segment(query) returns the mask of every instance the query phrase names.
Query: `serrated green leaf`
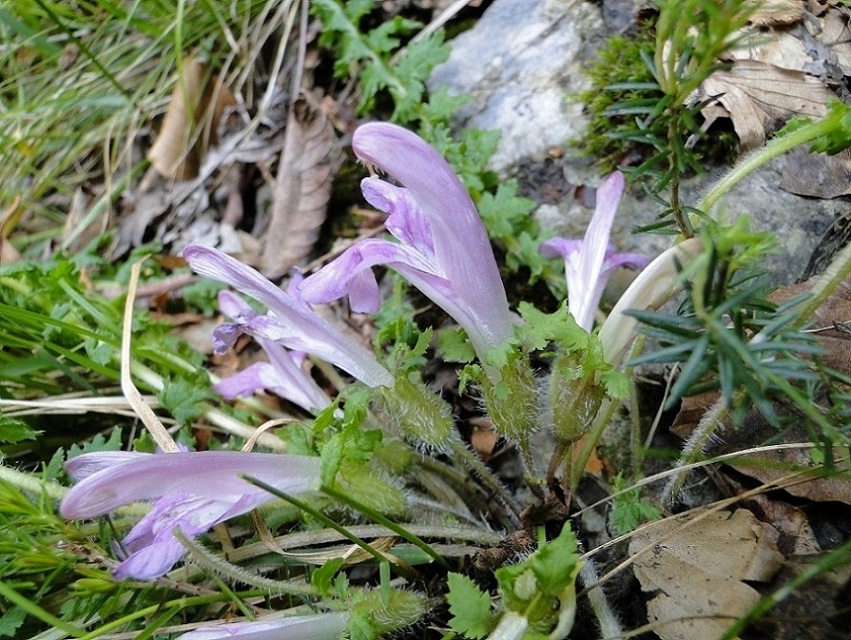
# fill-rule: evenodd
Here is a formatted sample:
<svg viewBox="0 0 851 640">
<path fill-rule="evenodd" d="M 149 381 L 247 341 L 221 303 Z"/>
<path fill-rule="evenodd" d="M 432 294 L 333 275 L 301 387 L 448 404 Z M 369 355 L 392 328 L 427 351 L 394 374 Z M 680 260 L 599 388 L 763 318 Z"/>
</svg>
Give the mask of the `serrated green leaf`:
<svg viewBox="0 0 851 640">
<path fill-rule="evenodd" d="M 119 451 L 123 448 L 122 431 L 120 428 L 115 428 L 111 432 L 108 439 L 102 434 L 97 434 L 92 438 L 90 442 L 85 443 L 81 446 L 77 444 L 72 444 L 67 453 L 67 460 L 82 454 L 109 451 Z"/>
<path fill-rule="evenodd" d="M 334 585 L 335 577 L 345 562 L 345 558 L 340 557 L 334 558 L 327 561 L 320 567 L 314 570 L 311 575 L 311 584 L 319 590 L 320 594 L 324 595 L 328 595 Z"/>
<path fill-rule="evenodd" d="M 519 330 L 524 342 L 530 350 L 539 350 L 545 348 L 549 342 L 555 341 L 562 347 L 569 350 L 582 350 L 588 348 L 590 338 L 588 333 L 579 326 L 567 310 L 566 302 L 553 313 L 549 314 L 542 312 L 529 302 L 521 302 L 518 306 L 518 311 L 525 322 Z"/>
<path fill-rule="evenodd" d="M 467 363 L 471 362 L 475 359 L 476 355 L 475 351 L 467 336 L 466 332 L 462 329 L 446 329 L 440 332 L 438 336 L 438 347 L 445 360 L 449 362 Z"/>
<path fill-rule="evenodd" d="M 157 397 L 162 407 L 171 414 L 176 421 L 183 425 L 188 425 L 202 414 L 204 407 L 204 402 L 213 400 L 214 398 L 206 371 L 200 369 L 197 374 L 179 378 L 170 379 L 165 382 L 162 390 L 158 392 Z"/>
<path fill-rule="evenodd" d="M 613 370 L 603 371 L 600 375 L 600 380 L 604 387 L 607 397 L 614 399 L 624 399 L 629 397 L 631 389 L 629 377 L 620 371 Z"/>
<path fill-rule="evenodd" d="M 0 617 L 0 637 L 5 637 L 18 638 L 17 632 L 23 623 L 27 616 L 27 612 L 22 608 L 18 606 L 12 606 Z"/>
<path fill-rule="evenodd" d="M 326 442 L 322 448 L 320 458 L 320 477 L 323 484 L 333 487 L 336 486 L 336 477 L 342 463 L 343 455 L 344 439 L 341 434 L 337 434 Z"/>
<path fill-rule="evenodd" d="M 528 619 L 532 632 L 547 631 L 556 621 L 562 598 L 575 597 L 574 585 L 581 563 L 576 545 L 576 541 L 569 524 L 566 524 L 557 538 L 548 542 L 541 542 L 537 551 L 518 564 L 501 567 L 495 573 L 504 601 L 506 609 L 518 613 Z"/>
<path fill-rule="evenodd" d="M 0 442 L 10 444 L 14 444 L 26 440 L 36 440 L 42 432 L 31 429 L 26 423 L 20 420 L 0 415 Z"/>
<path fill-rule="evenodd" d="M 449 620 L 449 626 L 453 631 L 473 640 L 477 640 L 488 635 L 495 625 L 496 616 L 492 608 L 490 595 L 479 588 L 474 581 L 467 577 L 457 573 L 448 573 L 448 584 L 449 590 L 446 597 L 449 604 L 449 610 L 453 617 Z"/>
</svg>

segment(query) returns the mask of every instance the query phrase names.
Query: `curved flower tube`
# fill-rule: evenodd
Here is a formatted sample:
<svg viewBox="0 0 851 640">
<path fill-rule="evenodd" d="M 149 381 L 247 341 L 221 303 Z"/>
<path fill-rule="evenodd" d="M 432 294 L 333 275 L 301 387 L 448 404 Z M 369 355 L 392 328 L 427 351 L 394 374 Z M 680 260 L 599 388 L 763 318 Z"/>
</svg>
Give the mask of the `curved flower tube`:
<svg viewBox="0 0 851 640">
<path fill-rule="evenodd" d="M 624 178 L 622 173 L 614 172 L 598 186 L 596 209 L 583 240 L 554 238 L 542 243 L 540 251 L 544 257 L 561 256 L 564 260 L 568 292 L 568 308 L 579 326 L 589 332 L 593 326 L 594 316 L 611 273 L 618 267 L 641 269 L 649 263 L 648 259 L 640 255 L 628 253 L 618 253 L 610 240 L 611 229 L 624 188 Z"/>
<path fill-rule="evenodd" d="M 177 637 L 176 640 L 225 640 L 231 638 L 242 640 L 337 640 L 345 630 L 350 617 L 348 613 L 337 612 L 312 615 L 294 616 L 268 620 L 220 624 L 202 627 Z"/>
<path fill-rule="evenodd" d="M 229 285 L 246 295 L 262 303 L 270 312 L 265 315 L 257 314 L 236 325 L 225 325 L 216 332 L 216 349 L 223 349 L 232 344 L 241 331 L 256 337 L 276 342 L 288 348 L 311 354 L 336 365 L 370 387 L 393 386 L 393 376 L 379 364 L 372 353 L 349 339 L 316 314 L 304 300 L 280 289 L 255 270 L 220 251 L 199 245 L 188 245 L 182 255 L 197 274 Z"/>
<path fill-rule="evenodd" d="M 186 551 L 172 533 L 176 526 L 188 537 L 198 536 L 220 522 L 245 513 L 276 498 L 271 494 L 247 482 L 239 476 L 250 475 L 289 493 L 303 493 L 317 490 L 320 485 L 320 459 L 305 456 L 218 451 L 153 454 L 126 452 L 101 452 L 81 455 L 68 461 L 64 467 L 74 479 L 80 480 L 66 495 L 60 505 L 60 514 L 67 519 L 88 519 L 109 513 L 123 505 L 142 500 L 156 500 L 152 510 L 138 522 L 123 541 L 118 554 L 125 556 L 114 572 L 116 577 L 150 580 L 166 574 Z"/>
<path fill-rule="evenodd" d="M 399 243 L 378 239 L 362 240 L 344 252 L 335 260 L 304 280 L 299 287 L 302 297 L 311 302 L 326 302 L 349 295 L 353 310 L 373 312 L 379 308 L 378 287 L 371 269 L 375 266 L 385 264 L 393 268 L 446 312 L 465 329 L 480 359 L 513 336 L 513 326 L 505 292 L 484 226 L 467 191 L 444 158 L 416 134 L 398 126 L 386 123 L 371 123 L 360 126 L 354 133 L 352 147 L 358 158 L 390 175 L 405 187 L 397 187 L 374 177 L 362 180 L 362 192 L 369 203 L 390 215 L 385 225 Z"/>
<path fill-rule="evenodd" d="M 227 378 L 214 385 L 214 389 L 229 400 L 239 396 L 250 395 L 259 390 L 268 389 L 274 393 L 308 411 L 322 410 L 330 404 L 330 399 L 302 367 L 304 353 L 289 350 L 275 341 L 258 337 L 258 342 L 269 358 L 269 362 L 258 362 Z M 241 325 L 250 327 L 252 321 L 258 314 L 237 295 L 224 289 L 218 294 L 219 310 L 234 320 L 234 325 L 238 330 Z M 226 325 L 216 331 L 232 335 L 234 331 Z"/>
</svg>

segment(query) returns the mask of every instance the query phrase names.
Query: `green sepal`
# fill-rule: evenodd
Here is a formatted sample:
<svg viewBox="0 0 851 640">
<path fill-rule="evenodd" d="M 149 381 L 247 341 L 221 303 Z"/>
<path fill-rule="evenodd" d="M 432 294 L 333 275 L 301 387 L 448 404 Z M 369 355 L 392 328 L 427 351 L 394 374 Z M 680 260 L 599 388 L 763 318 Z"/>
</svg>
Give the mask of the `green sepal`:
<svg viewBox="0 0 851 640">
<path fill-rule="evenodd" d="M 454 430 L 451 408 L 439 395 L 428 389 L 416 376 L 397 375 L 393 388 L 381 387 L 374 389 L 373 397 L 377 405 L 387 416 L 392 425 L 396 427 L 403 436 L 417 446 L 439 450 L 446 446 Z"/>
</svg>

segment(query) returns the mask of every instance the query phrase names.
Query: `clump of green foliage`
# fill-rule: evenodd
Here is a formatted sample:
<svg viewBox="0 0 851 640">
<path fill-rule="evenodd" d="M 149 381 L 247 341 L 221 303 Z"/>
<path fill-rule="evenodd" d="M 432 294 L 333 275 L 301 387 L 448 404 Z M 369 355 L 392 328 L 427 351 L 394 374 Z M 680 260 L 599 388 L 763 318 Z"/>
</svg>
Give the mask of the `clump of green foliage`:
<svg viewBox="0 0 851 640">
<path fill-rule="evenodd" d="M 618 165 L 634 178 L 651 178 L 653 191 L 661 198 L 667 190 L 666 208 L 659 217 L 665 222 L 650 228 L 672 233 L 672 226 L 689 238 L 693 233 L 678 191 L 681 176 L 702 171 L 702 160 L 725 158 L 726 152 L 733 148 L 731 134 L 710 138 L 702 131 L 699 113 L 703 105 L 692 100 L 693 93 L 713 72 L 722 67 L 721 57 L 747 40 L 748 34 L 745 28 L 756 6 L 738 0 L 673 2 L 658 0 L 659 14 L 655 21 L 642 27 L 633 40 L 618 35 L 610 38 L 599 59 L 588 71 L 593 86 L 579 96 L 587 103 L 592 119 L 586 138 L 576 143 L 602 156 L 603 165 L 609 168 Z"/>
<path fill-rule="evenodd" d="M 655 35 L 651 23 L 639 28 L 633 36 L 612 35 L 599 50 L 597 58 L 584 70 L 591 84 L 589 88 L 579 93 L 577 97 L 585 106 L 590 116 L 590 122 L 582 137 L 571 142 L 583 154 L 594 158 L 603 172 L 610 172 L 623 162 L 623 158 L 633 153 L 642 154 L 643 148 L 639 142 L 623 138 L 635 130 L 635 112 L 627 108 L 617 108 L 620 104 L 628 103 L 640 107 L 654 104 L 662 97 L 647 61 L 655 49 Z M 634 88 L 615 88 L 630 82 Z"/>
</svg>

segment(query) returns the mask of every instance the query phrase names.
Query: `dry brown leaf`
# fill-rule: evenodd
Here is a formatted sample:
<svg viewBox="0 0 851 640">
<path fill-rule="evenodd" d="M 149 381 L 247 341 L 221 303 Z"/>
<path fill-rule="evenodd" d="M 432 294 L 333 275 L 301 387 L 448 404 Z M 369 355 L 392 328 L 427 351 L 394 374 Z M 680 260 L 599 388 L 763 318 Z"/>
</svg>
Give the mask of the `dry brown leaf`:
<svg viewBox="0 0 851 640">
<path fill-rule="evenodd" d="M 823 18 L 819 21 L 820 31 L 817 35 L 818 41 L 826 47 L 830 61 L 840 66 L 846 74 L 851 70 L 851 47 L 848 46 L 851 41 L 851 29 L 847 15 L 835 10 L 826 12 Z"/>
<path fill-rule="evenodd" d="M 153 166 L 163 177 L 180 181 L 196 178 L 207 149 L 218 144 L 218 126 L 226 109 L 236 104 L 235 97 L 203 63 L 193 58 L 185 63 L 182 74 L 172 94 L 168 108 L 158 135 L 147 156 Z"/>
<path fill-rule="evenodd" d="M 337 147 L 333 128 L 328 117 L 306 99 L 299 99 L 294 105 L 287 122 L 285 141 L 279 165 L 277 180 L 273 192 L 270 220 L 263 242 L 262 271 L 269 277 L 280 277 L 309 253 L 324 222 L 331 191 L 331 179 L 337 164 Z"/>
<path fill-rule="evenodd" d="M 764 142 L 768 131 L 772 131 L 792 116 L 823 117 L 826 113 L 825 103 L 832 94 L 820 81 L 802 73 L 751 60 L 738 60 L 726 71 L 719 71 L 711 75 L 692 97 L 693 102 L 710 101 L 701 111 L 709 123 L 720 117 L 731 117 L 742 150 L 758 147 Z"/>
<path fill-rule="evenodd" d="M 800 556 L 817 554 L 823 551 L 812 528 L 807 515 L 803 510 L 780 500 L 774 499 L 765 494 L 754 494 L 741 504 L 753 511 L 761 521 L 770 523 L 779 532 L 778 549 L 785 555 L 796 555 Z"/>
<path fill-rule="evenodd" d="M 759 7 L 752 15 L 750 19 L 751 24 L 762 27 L 767 26 L 794 24 L 803 18 L 804 10 L 803 2 L 799 0 L 749 0 L 749 4 L 754 4 Z"/>
<path fill-rule="evenodd" d="M 748 46 L 734 49 L 729 54 L 734 60 L 750 60 L 769 64 L 780 68 L 803 72 L 808 65 L 812 65 L 813 59 L 801 38 L 784 31 L 779 32 L 772 32 L 763 36 L 751 39 Z"/>
<path fill-rule="evenodd" d="M 801 146 L 787 153 L 784 158 L 782 170 L 782 181 L 779 186 L 784 190 L 794 194 L 825 199 L 830 199 L 851 194 L 851 151 L 846 150 L 834 155 L 810 152 Z"/>
<path fill-rule="evenodd" d="M 652 550 L 637 557 L 634 564 L 635 573 L 644 591 L 655 594 L 647 605 L 647 615 L 655 633 L 663 640 L 715 640 L 738 618 L 748 612 L 761 598 L 761 594 L 746 582 L 767 582 L 780 569 L 784 560 L 776 545 L 778 534 L 771 526 L 757 520 L 752 513 L 742 508 L 732 513 L 725 512 L 711 514 L 693 525 L 683 527 L 689 517 L 660 523 L 637 534 L 630 543 L 629 550 L 632 556 L 650 546 Z"/>
<path fill-rule="evenodd" d="M 473 419 L 470 422 L 473 428 L 470 437 L 470 444 L 474 451 L 478 454 L 486 461 L 490 459 L 494 452 L 497 444 L 499 440 L 499 436 L 494 429 L 491 421 L 485 418 Z"/>
</svg>

